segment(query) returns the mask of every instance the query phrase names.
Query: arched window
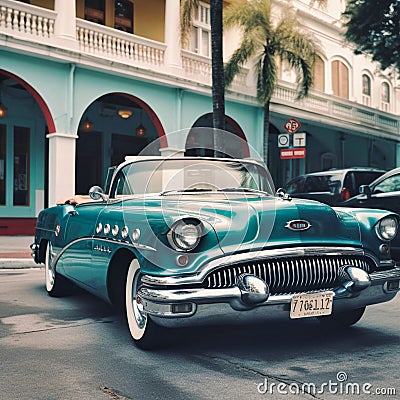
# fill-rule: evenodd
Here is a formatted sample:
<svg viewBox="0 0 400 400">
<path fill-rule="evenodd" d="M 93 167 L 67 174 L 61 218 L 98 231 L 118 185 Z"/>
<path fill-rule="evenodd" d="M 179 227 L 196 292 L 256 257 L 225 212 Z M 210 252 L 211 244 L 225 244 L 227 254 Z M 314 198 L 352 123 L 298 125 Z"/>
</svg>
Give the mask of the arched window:
<svg viewBox="0 0 400 400">
<path fill-rule="evenodd" d="M 364 105 L 370 106 L 371 104 L 371 80 L 369 76 L 365 74 L 363 74 L 362 77 L 362 100 Z"/>
<path fill-rule="evenodd" d="M 388 83 L 387 82 L 383 82 L 381 88 L 381 110 L 389 112 L 390 110 L 390 88 Z"/>
<path fill-rule="evenodd" d="M 317 56 L 316 57 L 313 72 L 313 88 L 322 92 L 326 91 L 325 90 L 325 67 L 324 62 L 321 57 Z"/>
<path fill-rule="evenodd" d="M 349 71 L 345 64 L 338 60 L 332 61 L 332 89 L 334 95 L 342 98 L 349 99 Z"/>
</svg>

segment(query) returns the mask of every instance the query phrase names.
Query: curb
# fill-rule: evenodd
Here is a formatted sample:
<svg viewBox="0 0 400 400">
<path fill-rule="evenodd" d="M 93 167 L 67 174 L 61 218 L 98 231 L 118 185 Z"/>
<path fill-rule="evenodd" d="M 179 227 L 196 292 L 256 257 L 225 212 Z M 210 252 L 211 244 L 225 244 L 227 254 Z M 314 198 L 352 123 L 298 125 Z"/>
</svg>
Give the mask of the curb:
<svg viewBox="0 0 400 400">
<path fill-rule="evenodd" d="M 0 269 L 20 269 L 39 268 L 43 268 L 43 264 L 37 264 L 30 258 L 0 258 Z"/>
</svg>

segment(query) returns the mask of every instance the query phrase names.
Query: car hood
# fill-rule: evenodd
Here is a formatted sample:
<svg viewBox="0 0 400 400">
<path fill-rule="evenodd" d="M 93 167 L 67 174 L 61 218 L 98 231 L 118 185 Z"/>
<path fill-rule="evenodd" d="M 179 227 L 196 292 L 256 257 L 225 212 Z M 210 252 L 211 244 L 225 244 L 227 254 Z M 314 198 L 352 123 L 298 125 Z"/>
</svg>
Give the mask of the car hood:
<svg viewBox="0 0 400 400">
<path fill-rule="evenodd" d="M 162 198 L 146 199 L 147 208 L 150 204 L 155 208 L 159 208 L 164 218 L 178 219 L 188 217 L 198 218 L 214 230 L 218 238 L 222 251 L 231 252 L 261 249 L 270 247 L 314 245 L 334 245 L 361 246 L 361 234 L 357 219 L 352 214 L 337 212 L 328 205 L 314 201 L 295 199 L 290 201 L 270 196 L 245 196 L 221 194 L 195 194 L 197 195 L 166 196 Z M 294 230 L 289 227 L 291 221 L 302 221 L 310 227 L 305 230 Z M 172 221 L 166 221 L 169 227 Z M 153 217 L 158 213 L 151 212 Z"/>
</svg>

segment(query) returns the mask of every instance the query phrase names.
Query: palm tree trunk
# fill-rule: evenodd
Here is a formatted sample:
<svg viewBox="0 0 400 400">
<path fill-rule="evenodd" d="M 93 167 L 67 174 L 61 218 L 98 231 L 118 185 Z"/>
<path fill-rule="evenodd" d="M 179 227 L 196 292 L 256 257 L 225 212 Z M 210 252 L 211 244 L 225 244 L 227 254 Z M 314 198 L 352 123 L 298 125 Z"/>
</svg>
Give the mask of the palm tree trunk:
<svg viewBox="0 0 400 400">
<path fill-rule="evenodd" d="M 268 166 L 268 165 L 269 135 L 270 115 L 270 101 L 266 101 L 264 105 L 264 121 L 263 142 L 263 158 L 266 165 Z"/>
<path fill-rule="evenodd" d="M 222 40 L 223 35 L 222 18 L 223 2 L 220 0 L 210 0 L 211 26 L 211 39 L 212 61 L 212 92 L 213 114 L 214 142 L 214 153 L 217 157 L 222 150 L 222 144 L 216 130 L 217 129 L 225 130 L 225 124 L 224 83 L 223 47 Z"/>
</svg>

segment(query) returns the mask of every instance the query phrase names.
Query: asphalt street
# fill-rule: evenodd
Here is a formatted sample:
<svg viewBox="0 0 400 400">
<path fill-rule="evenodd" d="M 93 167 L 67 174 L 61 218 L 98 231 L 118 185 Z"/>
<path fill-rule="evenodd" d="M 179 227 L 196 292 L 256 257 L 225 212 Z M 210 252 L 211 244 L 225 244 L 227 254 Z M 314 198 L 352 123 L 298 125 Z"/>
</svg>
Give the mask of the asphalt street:
<svg viewBox="0 0 400 400">
<path fill-rule="evenodd" d="M 400 376 L 398 372 L 400 361 L 399 319 L 400 297 L 386 304 L 371 306 L 359 324 L 344 332 L 335 331 L 323 332 L 316 320 L 283 321 L 274 319 L 263 325 L 190 328 L 170 331 L 165 337 L 165 346 L 157 351 L 145 352 L 136 348 L 129 337 L 123 318 L 115 313 L 107 304 L 80 290 L 73 296 L 56 299 L 48 297 L 43 287 L 44 269 L 0 269 L 0 396 L 1 400 L 114 399 L 269 399 L 377 399 L 377 392 L 386 393 L 378 398 L 400 399 Z M 308 389 L 315 385 L 316 393 L 295 393 L 303 387 Z"/>
</svg>

